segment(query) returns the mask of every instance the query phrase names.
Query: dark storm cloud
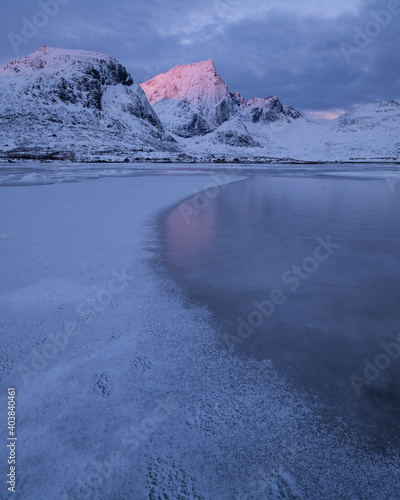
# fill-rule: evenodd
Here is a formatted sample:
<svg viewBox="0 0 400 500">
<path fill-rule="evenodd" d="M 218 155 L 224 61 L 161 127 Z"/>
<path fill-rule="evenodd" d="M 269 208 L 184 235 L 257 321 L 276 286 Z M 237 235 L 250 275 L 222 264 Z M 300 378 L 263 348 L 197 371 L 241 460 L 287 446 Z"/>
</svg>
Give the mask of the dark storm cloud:
<svg viewBox="0 0 400 500">
<path fill-rule="evenodd" d="M 47 19 L 35 16 L 47 4 L 51 7 L 56 0 L 16 0 L 3 6 L 3 15 L 0 22 L 2 40 L 0 58 L 1 62 L 23 56 L 44 45 L 93 50 L 110 54 L 126 65 L 136 81 L 143 81 L 178 64 L 187 64 L 212 57 L 215 61 L 217 69 L 232 91 L 239 91 L 247 97 L 277 94 L 283 102 L 290 104 L 303 111 L 346 110 L 355 104 L 382 99 L 396 99 L 400 98 L 399 83 L 400 2 L 396 0 L 359 1 L 355 0 L 302 0 L 213 0 L 132 1 L 89 0 L 85 2 L 74 0 L 59 0 L 58 12 Z M 25 22 L 40 21 L 43 25 L 29 37 L 23 36 Z M 384 14 L 377 20 L 372 11 L 379 13 L 390 8 L 393 12 L 388 16 Z"/>
</svg>

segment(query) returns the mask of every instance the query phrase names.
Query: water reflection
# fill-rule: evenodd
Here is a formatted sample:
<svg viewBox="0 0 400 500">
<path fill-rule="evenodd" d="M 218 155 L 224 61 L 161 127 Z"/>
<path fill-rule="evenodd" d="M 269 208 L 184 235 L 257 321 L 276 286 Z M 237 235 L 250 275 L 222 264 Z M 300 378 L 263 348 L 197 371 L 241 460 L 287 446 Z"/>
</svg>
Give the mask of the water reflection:
<svg viewBox="0 0 400 500">
<path fill-rule="evenodd" d="M 400 359 L 395 359 L 371 383 L 362 386 L 362 395 L 358 396 L 350 378 L 353 374 L 364 379 L 365 359 L 373 361 L 382 351 L 381 343 L 395 342 L 400 329 L 400 272 L 399 255 L 400 189 L 391 194 L 385 182 L 335 179 L 284 178 L 255 175 L 251 179 L 230 185 L 187 222 L 182 215 L 182 206 L 171 211 L 166 222 L 165 256 L 167 264 L 177 279 L 198 299 L 202 300 L 229 325 L 227 333 L 238 338 L 238 317 L 249 325 L 249 315 L 256 310 L 254 303 L 267 300 L 277 288 L 285 298 L 259 326 L 250 328 L 237 344 L 241 353 L 268 359 L 295 384 L 325 399 L 336 408 L 364 415 L 376 422 L 397 425 L 400 413 Z M 339 246 L 313 269 L 311 263 L 319 239 L 326 241 L 329 235 Z M 287 278 L 293 274 L 293 266 L 301 266 L 303 275 L 297 288 Z M 307 262 L 309 272 L 304 273 L 303 262 Z"/>
<path fill-rule="evenodd" d="M 192 202 L 185 202 L 181 204 L 174 210 L 169 215 L 166 220 L 166 243 L 167 249 L 166 256 L 168 264 L 175 269 L 180 269 L 184 270 L 192 265 L 193 263 L 201 260 L 202 256 L 214 247 L 217 232 L 218 218 L 214 200 L 210 200 L 206 199 L 208 205 L 203 209 L 199 210 L 193 206 Z"/>
</svg>

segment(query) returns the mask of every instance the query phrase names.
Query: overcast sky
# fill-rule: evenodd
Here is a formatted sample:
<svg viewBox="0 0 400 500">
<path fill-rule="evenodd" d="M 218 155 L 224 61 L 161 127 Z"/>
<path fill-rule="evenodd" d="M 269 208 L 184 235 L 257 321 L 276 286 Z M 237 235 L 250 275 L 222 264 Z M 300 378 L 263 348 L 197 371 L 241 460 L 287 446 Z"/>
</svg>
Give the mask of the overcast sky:
<svg viewBox="0 0 400 500">
<path fill-rule="evenodd" d="M 48 19 L 37 13 L 43 9 L 39 0 L 14 0 L 2 4 L 0 58 L 0 63 L 27 55 L 43 45 L 103 52 L 114 57 L 127 67 L 135 80 L 140 83 L 179 64 L 185 64 L 213 58 L 218 72 L 233 92 L 240 92 L 247 98 L 276 94 L 284 104 L 290 104 L 310 117 L 319 118 L 333 117 L 357 104 L 384 99 L 400 100 L 400 0 L 132 0 L 59 0 L 59 12 Z M 27 33 L 26 20 L 43 26 Z M 373 13 L 391 8 L 392 13 L 379 15 L 379 22 Z M 54 4 L 55 0 L 42 0 L 42 4 Z M 355 46 L 354 37 L 357 32 L 359 37 Z"/>
</svg>

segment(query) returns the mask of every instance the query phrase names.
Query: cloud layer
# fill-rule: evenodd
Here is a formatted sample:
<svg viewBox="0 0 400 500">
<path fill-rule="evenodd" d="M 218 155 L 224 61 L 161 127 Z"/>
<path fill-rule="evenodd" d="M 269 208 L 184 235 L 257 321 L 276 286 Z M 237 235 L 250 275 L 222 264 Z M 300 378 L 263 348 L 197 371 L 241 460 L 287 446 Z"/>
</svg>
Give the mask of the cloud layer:
<svg viewBox="0 0 400 500">
<path fill-rule="evenodd" d="M 44 45 L 100 51 L 112 55 L 127 67 L 136 81 L 141 82 L 178 64 L 186 64 L 214 57 L 217 69 L 232 91 L 238 91 L 248 97 L 277 94 L 283 102 L 319 119 L 332 117 L 340 110 L 346 110 L 357 104 L 383 99 L 399 100 L 400 24 L 400 0 L 301 0 L 194 0 L 190 3 L 185 0 L 155 0 L 126 2 L 122 0 L 88 0 L 83 3 L 76 0 L 17 0 L 5 4 L 0 22 L 1 36 L 0 63 L 23 56 Z M 47 20 L 36 13 L 47 9 L 50 14 Z M 28 24 L 42 24 L 29 33 Z"/>
</svg>

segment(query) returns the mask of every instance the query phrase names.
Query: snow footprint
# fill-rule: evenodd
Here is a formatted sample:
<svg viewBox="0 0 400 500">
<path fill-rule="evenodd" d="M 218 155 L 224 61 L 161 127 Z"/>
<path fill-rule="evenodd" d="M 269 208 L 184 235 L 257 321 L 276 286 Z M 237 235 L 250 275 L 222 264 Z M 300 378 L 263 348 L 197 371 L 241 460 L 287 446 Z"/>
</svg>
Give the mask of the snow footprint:
<svg viewBox="0 0 400 500">
<path fill-rule="evenodd" d="M 142 372 L 146 371 L 146 370 L 151 368 L 152 364 L 145 356 L 136 356 L 131 362 L 131 367 L 135 370 L 139 370 Z"/>
<path fill-rule="evenodd" d="M 110 396 L 110 395 L 112 391 L 112 381 L 110 375 L 106 373 L 102 373 L 99 375 L 95 374 L 93 378 L 94 384 L 94 386 L 93 390 L 96 394 L 101 396 L 103 397 Z"/>
</svg>

